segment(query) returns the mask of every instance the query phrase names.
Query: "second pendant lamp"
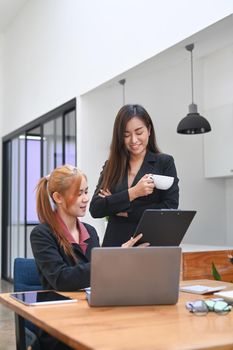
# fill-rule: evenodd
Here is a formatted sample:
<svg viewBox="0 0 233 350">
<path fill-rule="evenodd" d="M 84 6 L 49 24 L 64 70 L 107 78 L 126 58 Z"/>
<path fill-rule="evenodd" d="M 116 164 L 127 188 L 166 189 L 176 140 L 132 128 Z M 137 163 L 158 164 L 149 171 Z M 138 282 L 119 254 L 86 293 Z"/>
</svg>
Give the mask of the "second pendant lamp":
<svg viewBox="0 0 233 350">
<path fill-rule="evenodd" d="M 193 101 L 193 94 L 194 96 L 193 89 L 193 57 L 192 52 L 194 48 L 194 44 L 190 44 L 185 47 L 191 54 L 191 84 L 192 98 L 192 102 L 189 106 L 189 112 L 186 117 L 183 118 L 179 123 L 177 127 L 177 133 L 190 135 L 197 134 L 206 133 L 210 131 L 211 131 L 211 127 L 209 123 L 204 117 L 199 114 L 197 110 L 197 106 Z"/>
</svg>

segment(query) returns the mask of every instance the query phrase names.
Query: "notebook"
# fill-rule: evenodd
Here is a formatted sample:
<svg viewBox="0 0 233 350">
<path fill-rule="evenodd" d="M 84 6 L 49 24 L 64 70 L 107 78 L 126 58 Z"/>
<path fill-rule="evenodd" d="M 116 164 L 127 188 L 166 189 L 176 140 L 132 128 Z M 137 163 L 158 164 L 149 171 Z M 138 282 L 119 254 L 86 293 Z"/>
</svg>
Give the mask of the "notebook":
<svg viewBox="0 0 233 350">
<path fill-rule="evenodd" d="M 151 246 L 179 246 L 193 219 L 197 211 L 189 210 L 176 210 L 172 209 L 168 210 L 152 209 L 148 209 L 144 211 L 136 229 L 134 236 L 142 232 L 143 236 L 137 244 L 145 242 L 149 242 Z"/>
<path fill-rule="evenodd" d="M 157 247 L 135 248 L 105 247 L 103 248 L 95 248 L 92 250 L 91 271 L 91 288 L 86 292 L 88 301 L 91 306 L 149 305 L 166 304 L 174 304 L 178 301 L 180 271 L 181 251 L 181 247 Z"/>
</svg>

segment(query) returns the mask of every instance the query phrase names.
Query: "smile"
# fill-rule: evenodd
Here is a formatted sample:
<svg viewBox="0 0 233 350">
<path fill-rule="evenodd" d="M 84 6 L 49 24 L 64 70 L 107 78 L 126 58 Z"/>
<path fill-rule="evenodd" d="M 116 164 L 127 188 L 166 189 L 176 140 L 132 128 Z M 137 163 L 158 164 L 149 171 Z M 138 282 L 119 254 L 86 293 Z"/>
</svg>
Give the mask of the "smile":
<svg viewBox="0 0 233 350">
<path fill-rule="evenodd" d="M 140 146 L 140 144 L 135 144 L 137 145 L 131 145 L 130 148 L 133 149 L 138 149 Z"/>
</svg>

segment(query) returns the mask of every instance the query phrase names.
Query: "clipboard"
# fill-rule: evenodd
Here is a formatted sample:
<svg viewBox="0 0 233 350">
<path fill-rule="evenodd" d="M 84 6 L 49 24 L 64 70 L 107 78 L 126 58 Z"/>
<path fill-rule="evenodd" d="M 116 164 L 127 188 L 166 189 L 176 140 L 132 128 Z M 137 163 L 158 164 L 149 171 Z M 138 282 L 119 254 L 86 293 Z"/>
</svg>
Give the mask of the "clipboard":
<svg viewBox="0 0 233 350">
<path fill-rule="evenodd" d="M 149 242 L 151 246 L 179 246 L 193 219 L 197 211 L 191 210 L 187 210 L 161 209 L 146 209 L 143 214 L 139 222 L 135 232 L 134 237 L 142 232 L 143 236 L 137 243 L 137 245 L 145 242 Z"/>
</svg>

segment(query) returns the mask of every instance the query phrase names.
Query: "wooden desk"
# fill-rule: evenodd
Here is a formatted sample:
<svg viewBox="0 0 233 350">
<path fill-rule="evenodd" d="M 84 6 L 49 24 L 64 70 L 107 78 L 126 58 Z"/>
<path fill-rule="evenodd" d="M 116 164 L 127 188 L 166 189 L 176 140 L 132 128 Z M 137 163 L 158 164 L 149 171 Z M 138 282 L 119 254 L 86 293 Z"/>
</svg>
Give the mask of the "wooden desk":
<svg viewBox="0 0 233 350">
<path fill-rule="evenodd" d="M 185 302 L 188 300 L 200 299 L 200 296 L 187 293 L 180 293 L 179 304 L 167 306 L 110 307 L 92 308 L 88 306 L 84 293 L 73 292 L 75 293 L 63 293 L 79 299 L 76 304 L 41 306 L 34 306 L 28 307 L 10 298 L 8 293 L 0 294 L 0 302 L 18 314 L 31 321 L 51 334 L 75 349 L 83 350 L 86 349 L 105 350 L 160 349 L 178 350 L 187 349 L 233 349 L 233 311 L 223 317 L 214 313 L 210 313 L 205 316 L 196 316 L 188 312 L 185 307 Z M 199 281 L 195 280 L 194 283 L 206 284 L 215 286 L 224 284 L 228 286 L 228 289 L 233 289 L 233 285 L 229 283 L 203 280 Z M 191 284 L 193 281 L 187 281 L 180 284 Z"/>
</svg>

